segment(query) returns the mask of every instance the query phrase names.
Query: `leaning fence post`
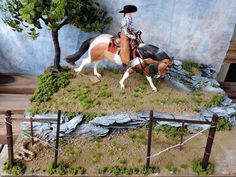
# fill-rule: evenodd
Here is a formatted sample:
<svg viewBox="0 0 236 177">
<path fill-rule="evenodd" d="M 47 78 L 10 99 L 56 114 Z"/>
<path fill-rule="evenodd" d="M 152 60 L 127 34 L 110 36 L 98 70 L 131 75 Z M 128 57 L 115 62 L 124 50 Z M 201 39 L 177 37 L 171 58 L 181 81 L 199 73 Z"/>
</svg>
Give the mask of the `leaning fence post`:
<svg viewBox="0 0 236 177">
<path fill-rule="evenodd" d="M 180 144 L 184 143 L 183 142 L 184 131 L 185 125 L 185 121 L 182 121 L 182 125 L 181 132 Z M 180 151 L 184 148 L 182 147 L 184 146 L 180 145 Z"/>
<path fill-rule="evenodd" d="M 33 121 L 31 116 L 30 118 L 30 129 L 31 135 L 31 139 L 32 147 L 34 144 L 34 139 L 33 126 Z"/>
<path fill-rule="evenodd" d="M 152 130 L 153 120 L 153 110 L 151 110 L 150 113 L 149 125 L 148 130 L 148 138 L 147 151 L 146 166 L 147 170 L 150 166 L 150 161 L 151 147 Z"/>
<path fill-rule="evenodd" d="M 57 167 L 58 155 L 59 141 L 59 137 L 60 123 L 61 114 L 61 110 L 58 110 L 57 124 L 56 137 L 55 152 L 54 165 L 53 165 L 55 169 Z"/>
<path fill-rule="evenodd" d="M 11 116 L 12 114 L 10 110 L 7 110 L 5 114 L 6 116 L 5 121 L 6 119 L 6 124 L 7 136 L 6 134 L 7 138 L 8 152 L 8 156 L 9 166 L 7 167 L 12 168 L 13 166 L 13 161 L 14 163 L 13 154 L 13 138 L 12 125 Z"/>
<path fill-rule="evenodd" d="M 213 143 L 216 130 L 217 122 L 218 122 L 218 118 L 217 114 L 213 114 L 212 120 L 211 123 L 209 132 L 207 141 L 206 145 L 203 159 L 202 164 L 202 168 L 205 169 L 207 168 L 209 160 L 212 147 Z"/>
</svg>

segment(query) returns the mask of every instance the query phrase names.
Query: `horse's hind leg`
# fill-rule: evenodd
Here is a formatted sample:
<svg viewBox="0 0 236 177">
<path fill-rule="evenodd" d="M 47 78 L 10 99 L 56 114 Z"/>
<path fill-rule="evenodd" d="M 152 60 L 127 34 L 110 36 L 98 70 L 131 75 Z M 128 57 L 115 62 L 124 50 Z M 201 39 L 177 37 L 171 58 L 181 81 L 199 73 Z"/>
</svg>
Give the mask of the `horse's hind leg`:
<svg viewBox="0 0 236 177">
<path fill-rule="evenodd" d="M 87 58 L 85 58 L 83 59 L 81 64 L 80 67 L 79 67 L 73 70 L 75 70 L 75 72 L 81 72 L 83 68 L 86 64 L 90 64 L 91 62 L 91 58 L 89 57 Z"/>
<path fill-rule="evenodd" d="M 98 73 L 97 68 L 99 62 L 97 61 L 98 62 L 94 62 L 94 75 L 100 78 L 102 76 L 100 75 L 102 74 Z"/>
</svg>

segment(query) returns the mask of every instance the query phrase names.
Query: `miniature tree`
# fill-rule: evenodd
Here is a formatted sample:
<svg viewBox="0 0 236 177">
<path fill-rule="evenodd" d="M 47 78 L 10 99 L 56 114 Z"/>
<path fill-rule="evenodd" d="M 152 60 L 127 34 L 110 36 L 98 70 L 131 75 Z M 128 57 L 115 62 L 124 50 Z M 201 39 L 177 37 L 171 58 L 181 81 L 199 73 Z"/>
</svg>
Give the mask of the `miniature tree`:
<svg viewBox="0 0 236 177">
<path fill-rule="evenodd" d="M 27 29 L 27 33 L 34 39 L 39 35 L 38 30 L 46 26 L 51 32 L 53 42 L 55 51 L 54 60 L 54 68 L 57 72 L 61 70 L 60 61 L 60 54 L 61 56 L 60 46 L 58 38 L 58 31 L 64 26 L 68 24 L 74 25 L 79 28 L 83 31 L 88 32 L 103 30 L 106 24 L 111 22 L 111 17 L 107 17 L 107 12 L 100 7 L 99 3 L 92 0 L 0 0 L 0 10 L 4 11 L 4 15 L 3 21 L 7 24 L 12 27 L 13 30 L 20 32 Z"/>
</svg>

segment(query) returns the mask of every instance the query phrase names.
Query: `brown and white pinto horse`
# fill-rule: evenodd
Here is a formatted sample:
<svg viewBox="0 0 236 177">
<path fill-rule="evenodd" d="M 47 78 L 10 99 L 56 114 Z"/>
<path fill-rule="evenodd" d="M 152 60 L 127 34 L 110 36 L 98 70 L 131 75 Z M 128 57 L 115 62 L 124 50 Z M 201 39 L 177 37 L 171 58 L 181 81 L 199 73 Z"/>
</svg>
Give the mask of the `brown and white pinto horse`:
<svg viewBox="0 0 236 177">
<path fill-rule="evenodd" d="M 157 91 L 157 89 L 154 85 L 152 81 L 152 77 L 163 77 L 170 68 L 172 64 L 172 59 L 163 51 L 157 47 L 152 45 L 143 44 L 139 34 L 137 37 L 137 41 L 140 43 L 135 53 L 136 57 L 131 60 L 131 66 L 127 69 L 119 83 L 121 88 L 125 88 L 124 82 L 129 76 L 132 73 L 139 71 L 143 71 L 153 91 Z M 88 50 L 88 57 L 83 59 L 82 63 L 79 67 L 74 70 L 77 72 L 81 72 L 83 68 L 86 64 L 94 63 L 94 75 L 101 78 L 101 74 L 97 70 L 97 66 L 100 61 L 106 58 L 110 61 L 119 65 L 124 65 L 119 55 L 119 50 L 115 53 L 110 52 L 108 49 L 110 41 L 113 36 L 108 34 L 102 34 L 94 38 L 91 38 L 87 40 L 82 44 L 80 48 L 75 54 L 67 56 L 65 59 L 68 63 L 73 64 Z"/>
</svg>

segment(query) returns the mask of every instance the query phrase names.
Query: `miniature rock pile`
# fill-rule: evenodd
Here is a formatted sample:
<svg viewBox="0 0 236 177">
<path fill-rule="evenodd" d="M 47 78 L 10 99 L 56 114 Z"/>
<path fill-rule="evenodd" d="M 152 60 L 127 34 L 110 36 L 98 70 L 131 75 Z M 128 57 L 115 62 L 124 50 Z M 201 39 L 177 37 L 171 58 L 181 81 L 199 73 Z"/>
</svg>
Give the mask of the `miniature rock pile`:
<svg viewBox="0 0 236 177">
<path fill-rule="evenodd" d="M 208 65 L 202 64 L 199 65 L 199 69 L 201 70 L 201 76 L 193 76 L 187 71 L 183 69 L 182 65 L 182 61 L 178 60 L 174 60 L 172 67 L 166 76 L 165 79 L 169 80 L 176 86 L 188 92 L 191 92 L 191 90 L 199 90 L 215 92 L 224 92 L 220 87 L 219 89 L 220 84 L 214 79 L 216 76 L 216 72 L 212 65 Z"/>
</svg>

